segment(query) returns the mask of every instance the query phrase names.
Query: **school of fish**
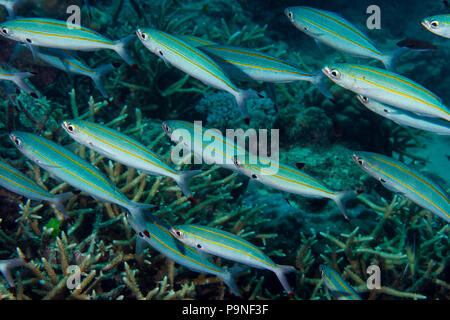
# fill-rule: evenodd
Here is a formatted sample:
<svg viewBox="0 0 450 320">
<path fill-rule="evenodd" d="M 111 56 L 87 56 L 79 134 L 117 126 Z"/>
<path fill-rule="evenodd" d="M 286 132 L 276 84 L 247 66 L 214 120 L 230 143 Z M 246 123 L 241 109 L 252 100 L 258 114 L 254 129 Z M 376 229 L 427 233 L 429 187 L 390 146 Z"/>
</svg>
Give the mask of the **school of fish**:
<svg viewBox="0 0 450 320">
<path fill-rule="evenodd" d="M 284 13 L 295 28 L 311 37 L 317 42 L 351 55 L 380 61 L 385 68 L 349 63 L 328 63 L 315 72 L 309 72 L 294 64 L 250 48 L 228 46 L 190 35 L 178 35 L 140 26 L 135 33 L 118 40 L 112 40 L 95 31 L 60 20 L 39 17 L 15 18 L 15 8 L 21 1 L 0 1 L 7 10 L 10 19 L 0 24 L 0 35 L 17 43 L 15 57 L 21 48 L 30 50 L 33 56 L 62 71 L 90 77 L 104 98 L 109 97 L 102 84 L 102 78 L 119 66 L 107 63 L 91 69 L 74 51 L 114 50 L 129 66 L 136 68 L 136 64 L 127 51 L 127 45 L 138 39 L 147 49 L 165 62 L 214 88 L 228 92 L 232 95 L 244 121 L 248 124 L 250 115 L 246 105 L 246 99 L 261 97 L 260 93 L 240 88 L 232 82 L 246 82 L 285 83 L 296 81 L 308 81 L 326 97 L 338 103 L 326 86 L 327 79 L 354 93 L 364 107 L 398 124 L 442 135 L 450 135 L 450 110 L 438 96 L 420 84 L 395 72 L 395 59 L 415 46 L 409 44 L 390 52 L 381 51 L 372 40 L 348 20 L 337 13 L 316 8 L 302 6 L 286 8 Z M 251 267 L 273 271 L 288 294 L 294 296 L 286 275 L 296 271 L 294 267 L 277 264 L 256 246 L 241 237 L 220 229 L 194 224 L 170 226 L 149 212 L 154 205 L 132 202 L 97 168 L 65 147 L 33 133 L 14 131 L 9 136 L 12 143 L 24 156 L 52 175 L 99 201 L 113 203 L 127 210 L 126 218 L 138 236 L 136 247 L 150 246 L 168 258 L 193 271 L 215 275 L 225 283 L 233 294 L 240 296 L 240 290 L 234 281 L 235 271 L 216 265 L 210 258 L 210 254 Z M 162 129 L 174 143 L 180 143 L 204 163 L 235 171 L 271 188 L 307 197 L 329 199 L 334 201 L 347 220 L 345 201 L 356 197 L 363 191 L 357 190 L 336 191 L 302 170 L 300 165 L 293 166 L 252 154 L 234 140 L 187 121 L 179 120 L 167 120 L 162 123 Z M 189 190 L 189 179 L 202 170 L 178 171 L 140 142 L 103 124 L 76 119 L 65 119 L 60 125 L 72 139 L 106 157 L 147 175 L 168 177 L 176 182 L 186 198 L 195 203 L 195 195 Z M 450 206 L 449 196 L 443 188 L 415 168 L 385 155 L 356 150 L 352 157 L 358 166 L 388 189 L 405 197 L 449 223 Z M 74 192 L 51 194 L 34 181 L 4 161 L 0 159 L 0 186 L 29 199 L 48 202 L 67 218 L 63 202 L 72 197 Z M 322 265 L 320 270 L 324 283 L 337 299 L 360 300 L 360 296 L 330 266 Z M 431 33 L 450 39 L 450 15 L 435 15 L 419 21 Z M 37 99 L 38 93 L 34 92 L 25 81 L 32 73 L 0 69 L 0 80 L 13 82 L 19 89 Z M 0 261 L 0 269 L 10 286 L 15 286 L 9 269 L 23 265 L 28 261 L 19 258 Z"/>
</svg>

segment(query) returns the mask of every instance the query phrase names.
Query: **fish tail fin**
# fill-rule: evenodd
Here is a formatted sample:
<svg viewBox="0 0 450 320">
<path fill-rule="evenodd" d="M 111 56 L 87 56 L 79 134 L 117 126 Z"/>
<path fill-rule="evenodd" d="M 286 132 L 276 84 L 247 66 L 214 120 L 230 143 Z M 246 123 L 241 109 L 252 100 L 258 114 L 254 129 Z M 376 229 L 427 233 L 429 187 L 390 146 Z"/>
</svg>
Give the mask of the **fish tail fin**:
<svg viewBox="0 0 450 320">
<path fill-rule="evenodd" d="M 22 258 L 15 258 L 17 259 L 1 260 L 0 261 L 0 274 L 1 272 L 11 287 L 15 287 L 15 286 L 11 273 L 11 269 L 19 266 L 23 266 L 25 264 L 25 260 Z"/>
<path fill-rule="evenodd" d="M 386 54 L 381 60 L 385 66 L 386 69 L 391 71 L 395 71 L 395 66 L 396 68 L 395 61 L 398 57 L 410 49 L 406 48 L 408 47 L 401 47 L 399 48 L 394 50 Z"/>
<path fill-rule="evenodd" d="M 103 77 L 107 74 L 111 72 L 116 68 L 113 64 L 104 64 L 94 69 L 95 73 L 91 77 L 95 85 L 99 91 L 100 91 L 104 98 L 108 97 L 104 88 L 102 81 Z"/>
<path fill-rule="evenodd" d="M 237 94 L 235 96 L 236 102 L 239 109 L 244 120 L 248 125 L 249 122 L 248 111 L 247 109 L 246 100 L 252 98 L 258 98 L 264 97 L 253 90 L 242 90 Z"/>
<path fill-rule="evenodd" d="M 33 96 L 33 97 L 37 97 L 36 93 L 34 93 L 33 89 L 28 85 L 26 84 L 24 80 L 34 75 L 33 73 L 27 72 L 18 72 L 14 74 L 13 81 L 21 90 Z"/>
<path fill-rule="evenodd" d="M 132 66 L 135 66 L 134 60 L 131 58 L 126 49 L 126 46 L 135 38 L 135 34 L 131 34 L 119 40 L 115 41 L 115 44 L 114 49 L 122 58 L 126 63 Z"/>
<path fill-rule="evenodd" d="M 333 100 L 335 98 L 334 97 L 331 93 L 326 85 L 325 81 L 327 78 L 323 72 L 319 71 L 321 72 L 317 72 L 315 76 L 312 79 L 311 83 L 315 85 L 318 90 L 326 97 L 329 99 Z"/>
<path fill-rule="evenodd" d="M 345 202 L 356 197 L 363 192 L 359 190 L 352 190 L 350 191 L 342 191 L 337 193 L 333 198 L 346 220 L 349 220 L 346 211 L 345 206 Z"/>
<path fill-rule="evenodd" d="M 295 267 L 287 265 L 278 265 L 278 268 L 274 270 L 274 271 L 278 278 L 285 291 L 290 295 L 293 295 L 293 292 L 286 278 L 286 274 L 292 272 L 296 270 Z"/>
<path fill-rule="evenodd" d="M 179 171 L 177 175 L 173 176 L 173 178 L 183 193 L 186 197 L 191 198 L 192 196 L 191 192 L 189 188 L 189 178 L 198 174 L 202 172 L 202 170 L 188 170 L 186 171 Z"/>
<path fill-rule="evenodd" d="M 139 215 L 143 213 L 143 211 L 153 208 L 156 205 L 140 203 L 131 201 L 130 202 L 127 208 L 130 213 L 133 217 L 137 215 Z"/>
<path fill-rule="evenodd" d="M 66 218 L 68 217 L 64 206 L 63 203 L 65 201 L 71 198 L 74 194 L 71 192 L 65 192 L 67 193 L 57 194 L 55 196 L 54 194 L 52 203 L 61 214 Z"/>
</svg>

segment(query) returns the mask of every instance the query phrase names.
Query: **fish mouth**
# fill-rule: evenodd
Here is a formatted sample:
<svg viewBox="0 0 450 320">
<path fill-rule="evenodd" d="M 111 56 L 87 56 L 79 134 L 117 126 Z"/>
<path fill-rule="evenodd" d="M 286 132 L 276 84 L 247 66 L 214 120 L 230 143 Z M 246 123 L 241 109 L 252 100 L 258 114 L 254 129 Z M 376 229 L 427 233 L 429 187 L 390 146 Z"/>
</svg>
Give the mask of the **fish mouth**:
<svg viewBox="0 0 450 320">
<path fill-rule="evenodd" d="M 12 133 L 9 135 L 10 140 L 13 142 L 14 142 L 17 137 L 16 134 Z"/>
<path fill-rule="evenodd" d="M 353 154 L 352 157 L 354 161 L 358 163 L 359 157 L 355 154 Z"/>
<path fill-rule="evenodd" d="M 421 23 L 426 29 L 430 30 L 430 25 L 429 21 L 425 20 L 424 19 Z"/>
<path fill-rule="evenodd" d="M 362 95 L 358 95 L 357 94 L 356 99 L 364 105 L 368 102 L 368 98 Z"/>
<path fill-rule="evenodd" d="M 67 130 L 68 122 L 66 121 L 62 121 L 61 125 L 63 128 L 63 129 Z"/>
<path fill-rule="evenodd" d="M 322 70 L 323 73 L 328 77 L 330 77 L 331 73 L 331 68 L 327 67 L 324 67 Z"/>
</svg>

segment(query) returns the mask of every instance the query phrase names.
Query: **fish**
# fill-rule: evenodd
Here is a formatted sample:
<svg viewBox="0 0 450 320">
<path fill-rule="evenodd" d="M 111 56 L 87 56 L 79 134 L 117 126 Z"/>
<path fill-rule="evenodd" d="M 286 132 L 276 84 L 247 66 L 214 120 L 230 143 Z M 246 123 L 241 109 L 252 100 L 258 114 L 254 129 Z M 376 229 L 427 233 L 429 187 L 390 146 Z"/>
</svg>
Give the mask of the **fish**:
<svg viewBox="0 0 450 320">
<path fill-rule="evenodd" d="M 249 119 L 246 104 L 246 99 L 259 96 L 251 90 L 245 91 L 236 87 L 217 63 L 201 50 L 191 45 L 177 37 L 156 29 L 144 28 L 146 29 L 138 29 L 136 32 L 140 40 L 148 50 L 152 52 L 160 58 L 166 63 L 172 65 L 209 86 L 225 91 L 233 95 L 244 120 L 248 125 Z"/>
<path fill-rule="evenodd" d="M 50 140 L 31 133 L 19 131 L 13 131 L 9 136 L 14 145 L 22 154 L 55 177 L 80 190 L 85 192 L 98 201 L 104 201 L 118 205 L 126 209 L 132 214 L 153 207 L 153 205 L 147 204 L 137 203 L 130 200 L 111 182 L 95 167 L 68 149 Z"/>
<path fill-rule="evenodd" d="M 293 297 L 293 293 L 285 276 L 287 273 L 295 271 L 294 266 L 282 265 L 278 265 L 270 258 L 254 245 L 244 239 L 233 234 L 216 228 L 192 224 L 178 225 L 171 228 L 170 231 L 173 236 L 182 243 L 194 248 L 206 259 L 206 255 L 209 254 L 240 263 L 259 269 L 266 269 L 275 273 L 286 292 Z"/>
<path fill-rule="evenodd" d="M 70 192 L 59 194 L 52 194 L 40 186 L 35 182 L 3 160 L 0 160 L 0 186 L 12 192 L 33 200 L 37 200 L 46 201 L 52 203 L 57 209 L 60 212 L 66 217 L 67 217 L 63 203 L 66 200 L 72 197 L 74 193 Z"/>
<path fill-rule="evenodd" d="M 21 266 L 22 266 L 26 265 L 24 264 L 30 261 L 30 260 L 26 258 L 16 258 L 14 259 L 0 260 L 0 272 L 4 277 L 7 281 L 10 287 L 14 288 L 15 286 L 11 273 L 11 269 Z"/>
<path fill-rule="evenodd" d="M 238 137 L 238 143 L 234 142 L 234 139 L 228 139 L 218 132 L 214 132 L 205 128 L 197 122 L 193 123 L 187 121 L 177 120 L 167 120 L 162 123 L 162 127 L 164 131 L 172 141 L 177 144 L 181 144 L 188 152 L 192 152 L 195 156 L 203 162 L 210 165 L 215 164 L 223 168 L 237 172 L 233 160 L 236 155 L 244 155 L 248 153 L 240 143 Z"/>
<path fill-rule="evenodd" d="M 361 300 L 361 298 L 352 287 L 345 282 L 342 278 L 335 270 L 330 267 L 326 265 L 320 265 L 320 270 L 322 278 L 324 282 L 327 287 L 338 300 Z"/>
<path fill-rule="evenodd" d="M 341 63 L 327 65 L 323 68 L 323 72 L 334 82 L 340 86 L 363 96 L 374 99 L 382 103 L 423 116 L 441 118 L 450 122 L 450 111 L 448 107 L 444 105 L 441 99 L 436 95 L 421 85 L 412 80 L 398 74 L 379 68 L 362 65 L 357 65 Z"/>
<path fill-rule="evenodd" d="M 443 188 L 425 175 L 416 169 L 390 157 L 380 154 L 370 152 L 358 151 L 353 153 L 352 157 L 361 169 L 379 181 L 384 187 L 409 199 L 419 206 L 428 210 L 444 220 L 448 223 L 450 222 L 450 207 L 449 196 Z"/>
<path fill-rule="evenodd" d="M 206 39 L 190 35 L 177 35 L 177 37 L 185 42 L 191 46 L 195 47 L 199 47 L 207 45 L 215 45 L 218 44 L 210 40 L 206 40 Z"/>
<path fill-rule="evenodd" d="M 216 61 L 217 63 L 232 80 L 239 81 L 258 81 L 274 83 L 286 83 L 296 81 L 307 81 L 316 86 L 318 90 L 328 98 L 332 99 L 333 97 L 324 83 L 325 76 L 321 72 L 311 73 L 303 70 L 293 64 L 282 60 L 273 56 L 250 49 L 238 47 L 219 45 L 204 45 L 198 47 Z"/>
<path fill-rule="evenodd" d="M 0 5 L 4 7 L 7 11 L 10 18 L 14 18 L 15 16 L 15 10 L 18 5 L 25 1 L 26 0 L 0 0 Z"/>
<path fill-rule="evenodd" d="M 1 69 L 0 70 L 0 80 L 6 80 L 11 81 L 15 84 L 23 91 L 31 96 L 35 98 L 38 98 L 38 96 L 29 85 L 26 84 L 24 80 L 36 74 L 29 72 L 9 72 L 5 70 Z"/>
<path fill-rule="evenodd" d="M 240 296 L 240 291 L 235 282 L 233 276 L 233 272 L 224 268 L 220 267 L 208 260 L 204 260 L 195 250 L 188 246 L 179 242 L 170 232 L 171 227 L 152 214 L 142 212 L 135 215 L 126 214 L 128 222 L 139 237 L 154 249 L 169 259 L 193 271 L 200 273 L 205 273 L 214 275 L 221 279 L 230 289 L 235 296 Z"/>
<path fill-rule="evenodd" d="M 440 135 L 450 135 L 450 122 L 437 118 L 422 117 L 410 112 L 395 108 L 379 102 L 373 99 L 358 95 L 357 98 L 362 104 L 370 110 L 402 126 L 406 126 L 418 129 L 436 133 Z"/>
<path fill-rule="evenodd" d="M 442 37 L 449 38 L 450 38 L 450 14 L 442 14 L 440 15 L 436 15 L 428 17 L 422 20 L 421 24 L 429 31 L 433 33 Z"/>
<path fill-rule="evenodd" d="M 35 47 L 34 52 L 35 56 L 51 66 L 63 71 L 90 77 L 98 90 L 99 90 L 103 97 L 107 98 L 108 96 L 104 88 L 102 81 L 103 77 L 117 68 L 120 64 L 116 63 L 112 64 L 110 63 L 101 65 L 95 68 L 90 68 L 89 66 L 73 53 L 64 49 L 57 49 L 41 47 Z"/>
<path fill-rule="evenodd" d="M 189 189 L 188 180 L 191 177 L 202 172 L 201 170 L 179 171 L 172 168 L 159 156 L 148 149 L 139 142 L 118 131 L 104 125 L 82 120 L 73 119 L 69 120 L 65 120 L 60 124 L 66 132 L 77 142 L 86 146 L 110 159 L 117 161 L 127 166 L 132 167 L 146 174 L 161 176 L 166 176 L 174 180 L 188 199 L 192 202 L 194 199 Z"/>
<path fill-rule="evenodd" d="M 253 180 L 278 190 L 296 194 L 310 198 L 326 198 L 334 201 L 346 219 L 348 219 L 344 203 L 348 200 L 354 198 L 363 192 L 360 190 L 335 191 L 327 187 L 324 183 L 299 169 L 268 159 L 261 157 L 251 156 L 247 157 L 243 156 L 237 156 L 234 160 L 234 164 L 239 171 Z"/>
<path fill-rule="evenodd" d="M 419 40 L 417 39 L 407 38 L 398 42 L 397 41 L 397 46 L 404 47 L 405 47 L 419 51 L 437 50 L 437 46 L 432 43 L 425 41 Z"/>
<path fill-rule="evenodd" d="M 34 18 L 19 18 L 0 23 L 0 35 L 8 39 L 28 45 L 32 51 L 35 46 L 80 51 L 95 51 L 99 49 L 108 49 L 113 50 L 128 64 L 136 68 L 136 64 L 126 51 L 126 46 L 135 38 L 134 35 L 129 35 L 120 40 L 114 41 L 94 31 L 84 27 L 61 20 L 54 19 L 33 17 Z"/>
<path fill-rule="evenodd" d="M 356 56 L 375 59 L 381 61 L 387 69 L 394 69 L 394 60 L 401 54 L 408 50 L 404 48 L 400 48 L 389 53 L 383 52 L 377 48 L 371 39 L 370 39 L 353 24 L 339 14 L 333 12 L 305 6 L 299 6 L 295 7 L 289 7 L 285 9 L 285 14 L 295 27 L 317 41 L 333 48 L 350 54 Z"/>
</svg>

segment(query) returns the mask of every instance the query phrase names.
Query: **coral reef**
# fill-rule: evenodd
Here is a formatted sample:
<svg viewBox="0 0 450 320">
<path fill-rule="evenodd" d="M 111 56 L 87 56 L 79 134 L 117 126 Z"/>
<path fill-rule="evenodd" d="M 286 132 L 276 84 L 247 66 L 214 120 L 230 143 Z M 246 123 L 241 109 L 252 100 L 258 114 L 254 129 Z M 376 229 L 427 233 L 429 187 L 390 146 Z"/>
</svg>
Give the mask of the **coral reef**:
<svg viewBox="0 0 450 320">
<path fill-rule="evenodd" d="M 289 164 L 304 163 L 304 171 L 320 179 L 335 190 L 362 189 L 366 192 L 348 203 L 350 222 L 346 221 L 332 202 L 321 199 L 309 199 L 277 191 L 217 166 L 200 166 L 204 171 L 193 178 L 190 185 L 197 203 L 191 205 L 171 179 L 145 175 L 103 157 L 71 140 L 59 125 L 65 118 L 86 119 L 107 125 L 136 139 L 169 162 L 171 145 L 160 125 L 167 119 L 202 120 L 207 128 L 249 128 L 240 120 L 233 96 L 206 85 L 159 60 L 135 39 L 128 49 L 138 65 L 138 71 L 124 64 L 104 79 L 105 90 L 114 98 L 105 101 L 87 77 L 78 77 L 37 64 L 28 56 L 15 60 L 14 68 L 37 73 L 28 80 L 39 93 L 38 99 L 6 89 L 0 91 L 0 156 L 51 193 L 72 191 L 70 187 L 20 156 L 7 137 L 10 131 L 17 129 L 36 133 L 68 147 L 103 171 L 130 200 L 156 205 L 151 212 L 171 225 L 195 223 L 219 228 L 242 237 L 259 247 L 278 263 L 297 266 L 298 270 L 288 276 L 296 299 L 334 299 L 322 281 L 319 266 L 324 263 L 333 268 L 365 299 L 450 299 L 449 252 L 449 225 L 408 200 L 387 190 L 352 163 L 351 150 L 361 149 L 387 154 L 429 173 L 430 160 L 419 151 L 430 134 L 401 127 L 372 113 L 359 104 L 352 93 L 328 82 L 337 103 L 331 102 L 310 84 L 302 81 L 275 85 L 269 88 L 259 83 L 242 83 L 240 87 L 264 93 L 265 98 L 248 99 L 251 129 L 280 128 L 280 161 Z M 126 220 L 124 211 L 117 206 L 97 201 L 82 193 L 75 194 L 65 205 L 70 219 L 66 220 L 50 204 L 34 202 L 0 189 L 0 260 L 28 258 L 23 267 L 11 270 L 16 287 L 12 289 L 4 278 L 0 276 L 0 300 L 59 299 L 77 300 L 150 299 L 234 299 L 233 295 L 218 277 L 196 273 L 174 263 L 151 248 L 136 254 L 136 235 Z M 358 61 L 328 48 L 317 48 L 313 41 L 290 25 L 282 11 L 291 1 L 240 1 L 236 0 L 146 1 L 92 1 L 90 14 L 83 8 L 82 24 L 112 39 L 118 39 L 135 32 L 136 26 L 154 27 L 173 34 L 190 34 L 223 44 L 253 48 L 294 63 L 311 72 L 320 70 L 325 62 Z M 439 4 L 384 2 L 383 13 L 398 16 L 398 12 L 408 12 L 410 17 L 383 20 L 383 29 L 367 32 L 381 47 L 394 50 L 396 41 L 406 37 L 404 30 L 437 44 L 439 49 L 432 52 L 410 52 L 399 58 L 397 65 L 399 73 L 425 84 L 445 100 L 450 101 L 446 78 L 450 69 L 447 59 L 450 52 L 444 40 L 433 37 L 416 25 L 425 13 L 440 9 Z M 245 299 L 288 299 L 275 276 L 269 271 L 246 268 L 236 277 Z M 17 9 L 20 14 L 64 19 L 68 4 L 83 5 L 81 1 L 27 1 Z M 341 13 L 362 28 L 366 22 L 365 9 L 372 1 L 349 5 L 347 0 L 320 2 L 322 7 Z M 117 54 L 109 50 L 78 54 L 92 67 L 110 62 L 122 62 Z M 381 288 L 369 290 L 366 285 L 368 265 L 379 265 L 382 271 Z M 2 38 L 0 52 L 1 62 L 8 62 L 14 45 Z M 69 266 L 77 266 L 81 276 L 80 287 L 68 289 L 73 279 Z M 231 262 L 217 258 L 213 261 L 220 266 L 234 267 Z M 180 163 L 177 169 L 200 169 L 199 165 L 193 166 Z M 447 190 L 449 182 L 437 177 Z"/>
</svg>

